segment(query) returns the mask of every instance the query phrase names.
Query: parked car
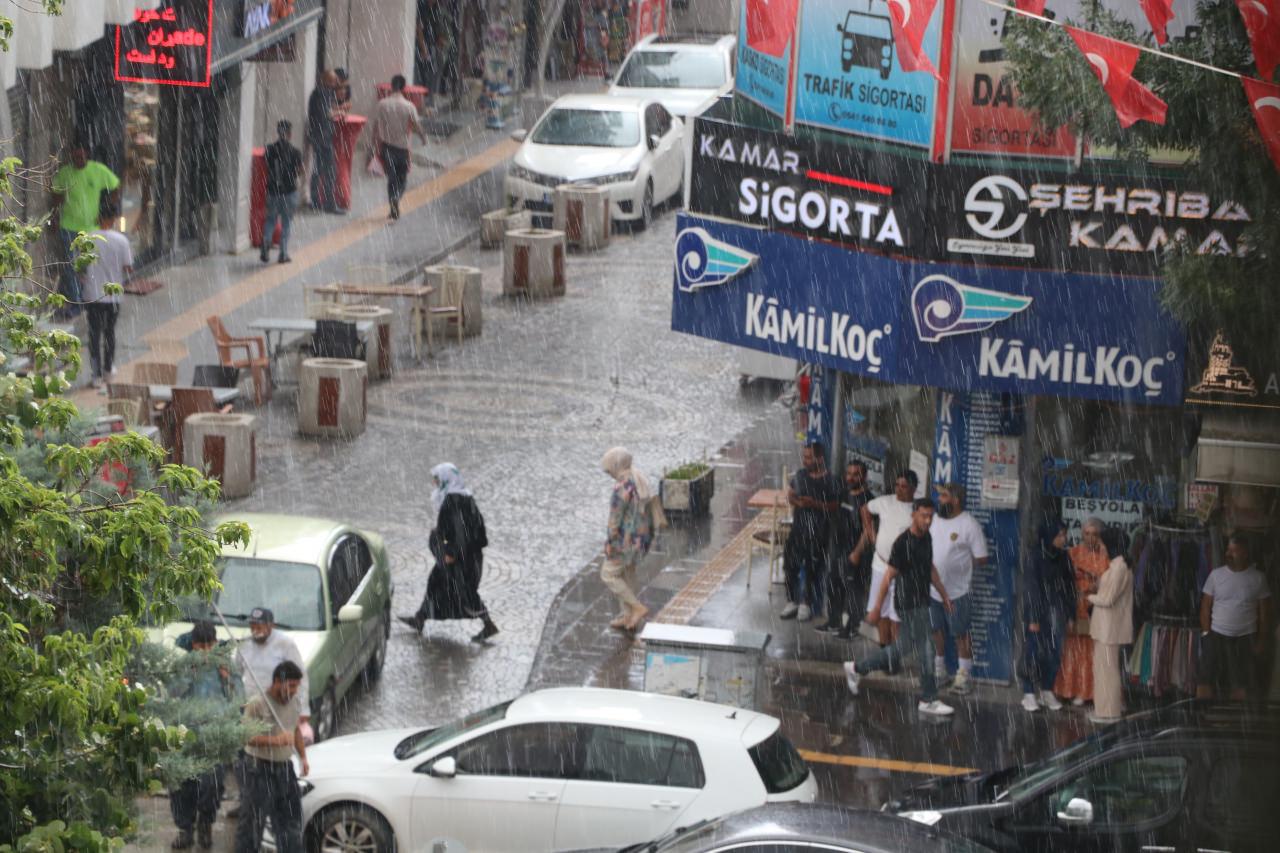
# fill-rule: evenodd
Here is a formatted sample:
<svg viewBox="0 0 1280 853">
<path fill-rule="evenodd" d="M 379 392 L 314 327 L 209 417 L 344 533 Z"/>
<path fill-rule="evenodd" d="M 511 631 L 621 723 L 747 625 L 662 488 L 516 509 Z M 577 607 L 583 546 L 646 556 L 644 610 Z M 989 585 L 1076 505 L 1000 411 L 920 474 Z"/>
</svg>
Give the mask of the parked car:
<svg viewBox="0 0 1280 853">
<path fill-rule="evenodd" d="M 892 815 L 828 804 L 774 803 L 677 829 L 660 840 L 624 848 L 616 853 L 787 853 L 901 853 L 990 853 L 988 849 L 955 835 Z"/>
<path fill-rule="evenodd" d="M 1039 762 L 995 772 L 925 782 L 887 805 L 885 809 L 1008 851 L 1069 853 L 1073 851 L 1170 851 L 1174 853 L 1214 850 L 1250 853 L 1275 850 L 1274 819 L 1280 792 L 1280 707 L 1258 712 L 1189 700 L 1163 710 L 1137 715 L 1104 729 Z"/>
<path fill-rule="evenodd" d="M 609 90 L 610 95 L 651 98 L 659 100 L 668 111 L 682 118 L 695 114 L 700 106 L 733 86 L 733 65 L 736 39 L 733 35 L 714 36 L 674 36 L 652 35 L 642 39 L 630 50 Z"/>
<path fill-rule="evenodd" d="M 551 214 L 554 189 L 558 185 L 582 180 L 604 185 L 609 189 L 612 218 L 616 221 L 633 221 L 645 227 L 651 221 L 654 205 L 676 195 L 682 186 L 684 167 L 683 124 L 654 99 L 577 95 L 558 98 L 540 118 L 527 137 L 521 130 L 512 136 L 524 142 L 509 165 L 504 184 L 507 207 L 528 209 L 547 217 Z"/>
<path fill-rule="evenodd" d="M 769 802 L 814 800 L 817 786 L 806 764 L 779 731 L 779 720 L 759 713 L 694 700 L 621 690 L 574 688 L 537 691 L 436 728 L 373 732 L 336 738 L 309 750 L 310 773 L 303 781 L 303 818 L 309 849 L 343 849 L 344 839 L 366 838 L 370 849 L 520 851 L 624 846 L 659 837 L 671 829 Z"/>
<path fill-rule="evenodd" d="M 252 529 L 247 548 L 225 547 L 218 564 L 222 587 L 214 601 L 231 628 L 228 632 L 207 602 L 189 601 L 182 606 L 186 619 L 153 630 L 151 639 L 171 644 L 191 629 L 192 620 L 212 619 L 221 637 L 239 640 L 249 635 L 248 614 L 259 605 L 273 610 L 277 629 L 285 632 L 297 642 L 308 676 L 313 730 L 318 741 L 333 736 L 338 709 L 349 688 L 361 677 L 377 680 L 384 665 L 390 625 L 393 588 L 386 549 L 380 537 L 339 522 L 299 516 L 242 513 L 219 519 L 245 522 Z"/>
</svg>

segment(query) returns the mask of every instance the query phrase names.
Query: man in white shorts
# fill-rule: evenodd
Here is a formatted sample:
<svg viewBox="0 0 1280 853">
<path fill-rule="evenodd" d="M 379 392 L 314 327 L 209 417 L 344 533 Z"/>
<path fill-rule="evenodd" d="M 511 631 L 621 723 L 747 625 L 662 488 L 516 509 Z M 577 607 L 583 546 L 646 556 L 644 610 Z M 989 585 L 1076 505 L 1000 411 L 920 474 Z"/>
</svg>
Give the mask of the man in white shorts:
<svg viewBox="0 0 1280 853">
<path fill-rule="evenodd" d="M 918 481 L 916 473 L 908 469 L 898 475 L 895 482 L 894 494 L 877 497 L 862 507 L 864 547 L 874 546 L 871 586 L 873 592 L 879 589 L 888 566 L 889 557 L 894 543 L 911 524 L 913 503 Z M 888 594 L 884 596 L 877 625 L 880 646 L 887 646 L 895 641 L 900 618 L 894 607 L 893 591 L 891 586 Z M 873 593 L 868 600 L 868 614 L 874 606 L 876 597 Z M 872 517 L 879 519 L 878 531 Z"/>
<path fill-rule="evenodd" d="M 989 551 L 982 525 L 965 508 L 965 491 L 961 484 L 949 483 L 938 487 L 938 513 L 930 529 L 933 545 L 933 559 L 945 588 L 954 605 L 950 612 L 944 608 L 941 596 L 936 590 L 931 590 L 931 624 L 935 649 L 935 678 L 940 685 L 949 677 L 945 659 L 947 637 L 954 642 L 958 657 L 958 669 L 951 689 L 963 693 L 968 689 L 973 667 L 970 627 L 970 601 L 969 592 L 974 568 L 983 566 L 989 561 Z"/>
</svg>

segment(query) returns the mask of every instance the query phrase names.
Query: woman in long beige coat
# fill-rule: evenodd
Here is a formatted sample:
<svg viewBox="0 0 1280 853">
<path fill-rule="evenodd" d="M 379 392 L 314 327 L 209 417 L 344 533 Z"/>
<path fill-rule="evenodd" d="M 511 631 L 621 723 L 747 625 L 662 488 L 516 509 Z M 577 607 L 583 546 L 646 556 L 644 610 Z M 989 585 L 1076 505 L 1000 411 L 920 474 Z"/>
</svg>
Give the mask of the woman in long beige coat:
<svg viewBox="0 0 1280 853">
<path fill-rule="evenodd" d="M 1123 690 L 1120 658 L 1121 646 L 1133 642 L 1133 576 L 1124 555 L 1124 536 L 1117 528 L 1109 527 L 1104 530 L 1102 538 L 1110 563 L 1100 579 L 1098 591 L 1087 597 L 1093 608 L 1089 628 L 1093 641 L 1094 714 L 1089 718 L 1098 724 L 1118 721 L 1124 714 Z"/>
</svg>

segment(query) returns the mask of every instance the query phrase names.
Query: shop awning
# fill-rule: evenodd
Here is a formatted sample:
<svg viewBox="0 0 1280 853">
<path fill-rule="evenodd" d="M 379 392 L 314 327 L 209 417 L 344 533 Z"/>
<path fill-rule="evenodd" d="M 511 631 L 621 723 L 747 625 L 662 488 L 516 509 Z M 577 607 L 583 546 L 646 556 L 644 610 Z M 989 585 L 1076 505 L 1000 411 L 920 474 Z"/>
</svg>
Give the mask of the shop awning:
<svg viewBox="0 0 1280 853">
<path fill-rule="evenodd" d="M 1196 448 L 1196 466 L 1195 479 L 1199 481 L 1263 486 L 1280 488 L 1280 420 L 1272 416 L 1214 413 L 1205 414 Z"/>
</svg>

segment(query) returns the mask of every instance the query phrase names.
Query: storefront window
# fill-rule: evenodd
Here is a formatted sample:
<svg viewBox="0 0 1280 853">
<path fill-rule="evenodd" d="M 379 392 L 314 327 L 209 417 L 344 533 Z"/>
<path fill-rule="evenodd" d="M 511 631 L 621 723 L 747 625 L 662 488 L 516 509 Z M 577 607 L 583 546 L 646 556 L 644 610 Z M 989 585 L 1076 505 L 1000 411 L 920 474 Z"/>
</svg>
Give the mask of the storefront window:
<svg viewBox="0 0 1280 853">
<path fill-rule="evenodd" d="M 156 88 L 139 84 L 125 83 L 124 88 L 125 122 L 125 165 L 121 197 L 122 205 L 122 221 L 117 226 L 130 237 L 135 258 L 147 258 L 153 254 L 157 242 L 156 225 L 157 130 L 160 101 Z"/>
<path fill-rule="evenodd" d="M 858 375 L 845 374 L 844 403 L 842 414 L 844 463 L 859 460 L 867 465 L 869 483 L 877 496 L 891 491 L 895 475 L 907 466 L 916 469 L 920 479 L 920 493 L 925 494 L 928 487 L 928 466 L 932 453 L 936 415 L 935 389 L 903 385 L 890 385 Z"/>
</svg>

